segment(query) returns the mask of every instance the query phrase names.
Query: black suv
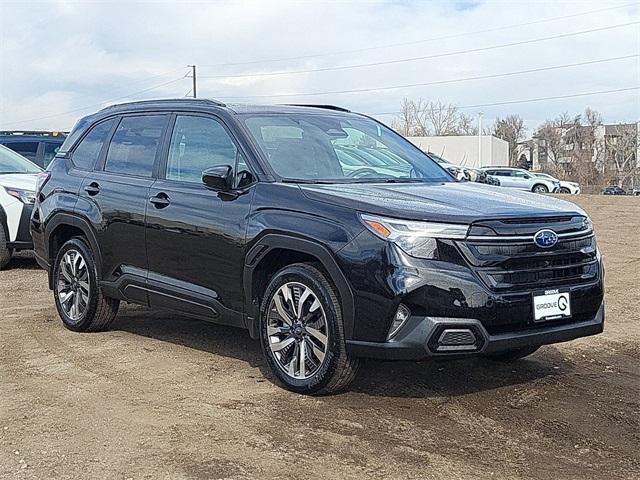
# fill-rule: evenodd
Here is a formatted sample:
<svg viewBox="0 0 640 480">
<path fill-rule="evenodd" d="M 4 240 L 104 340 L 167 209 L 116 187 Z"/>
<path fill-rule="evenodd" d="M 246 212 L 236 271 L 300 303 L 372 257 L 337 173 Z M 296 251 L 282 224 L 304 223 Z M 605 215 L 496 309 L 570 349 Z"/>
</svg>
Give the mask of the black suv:
<svg viewBox="0 0 640 480">
<path fill-rule="evenodd" d="M 104 330 L 116 315 L 120 301 L 171 309 L 209 321 L 245 328 L 260 342 L 271 370 L 288 389 L 304 393 L 328 393 L 345 387 L 354 378 L 361 357 L 410 360 L 478 354 L 505 361 L 525 357 L 542 345 L 599 333 L 604 329 L 603 269 L 592 226 L 585 213 L 573 204 L 558 199 L 474 183 L 461 183 L 407 140 L 371 118 L 331 106 L 227 106 L 214 100 L 180 100 L 139 102 L 109 107 L 79 121 L 40 181 L 31 226 L 38 262 L 48 271 L 57 309 L 66 327 L 76 331 Z M 353 166 L 343 152 L 361 150 L 395 159 L 383 166 Z"/>
</svg>

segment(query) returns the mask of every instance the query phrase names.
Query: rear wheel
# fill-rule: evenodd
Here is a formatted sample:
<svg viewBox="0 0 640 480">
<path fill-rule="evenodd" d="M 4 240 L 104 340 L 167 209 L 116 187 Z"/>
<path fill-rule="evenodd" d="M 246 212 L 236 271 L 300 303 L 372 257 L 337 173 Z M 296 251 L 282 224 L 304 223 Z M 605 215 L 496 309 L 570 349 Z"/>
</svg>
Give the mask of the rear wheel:
<svg viewBox="0 0 640 480">
<path fill-rule="evenodd" d="M 56 307 L 65 327 L 78 332 L 100 331 L 106 329 L 116 315 L 119 307 L 119 301 L 104 296 L 98 284 L 96 267 L 93 253 L 85 241 L 79 238 L 74 238 L 65 243 L 58 253 L 54 266 L 53 278 L 54 282 L 54 295 Z"/>
<path fill-rule="evenodd" d="M 488 358 L 495 361 L 506 362 L 512 362 L 520 359 L 530 355 L 537 351 L 541 347 L 537 346 L 531 347 L 525 347 L 523 348 L 510 350 L 494 354 L 487 355 Z"/>
<path fill-rule="evenodd" d="M 8 248 L 7 243 L 8 240 L 3 226 L 0 224 L 0 270 L 4 269 L 11 259 L 13 253 L 12 249 Z"/>
<path fill-rule="evenodd" d="M 549 191 L 549 190 L 545 185 L 541 184 L 535 184 L 532 190 L 535 193 L 548 193 Z"/>
<path fill-rule="evenodd" d="M 322 271 L 310 264 L 294 264 L 279 271 L 271 280 L 266 290 L 261 310 L 261 341 L 264 355 L 273 373 L 286 388 L 299 393 L 310 394 L 330 394 L 346 388 L 355 377 L 359 364 L 358 360 L 349 356 L 346 351 L 341 308 L 335 289 Z"/>
</svg>

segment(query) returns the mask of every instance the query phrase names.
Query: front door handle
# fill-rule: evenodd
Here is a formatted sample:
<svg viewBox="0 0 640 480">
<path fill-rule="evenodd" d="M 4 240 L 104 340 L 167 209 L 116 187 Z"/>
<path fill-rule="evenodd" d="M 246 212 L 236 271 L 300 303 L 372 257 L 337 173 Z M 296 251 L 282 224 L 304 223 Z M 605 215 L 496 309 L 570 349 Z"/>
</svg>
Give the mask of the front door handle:
<svg viewBox="0 0 640 480">
<path fill-rule="evenodd" d="M 159 209 L 167 207 L 170 203 L 169 197 L 164 193 L 161 192 L 156 195 L 152 197 L 150 197 L 149 201 L 157 208 Z"/>
<path fill-rule="evenodd" d="M 98 183 L 97 182 L 93 182 L 88 185 L 85 186 L 84 189 L 90 196 L 94 196 L 98 194 L 100 191 L 100 187 Z"/>
</svg>

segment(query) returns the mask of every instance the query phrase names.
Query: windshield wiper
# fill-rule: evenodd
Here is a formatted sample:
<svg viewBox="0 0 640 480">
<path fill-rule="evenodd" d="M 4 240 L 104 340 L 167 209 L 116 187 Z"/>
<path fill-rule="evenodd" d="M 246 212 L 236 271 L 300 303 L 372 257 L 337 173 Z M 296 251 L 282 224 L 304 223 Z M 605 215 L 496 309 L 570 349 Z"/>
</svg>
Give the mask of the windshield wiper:
<svg viewBox="0 0 640 480">
<path fill-rule="evenodd" d="M 306 179 L 284 178 L 282 180 L 283 183 L 290 183 L 311 184 L 331 184 L 335 183 L 334 181 L 322 180 Z"/>
</svg>

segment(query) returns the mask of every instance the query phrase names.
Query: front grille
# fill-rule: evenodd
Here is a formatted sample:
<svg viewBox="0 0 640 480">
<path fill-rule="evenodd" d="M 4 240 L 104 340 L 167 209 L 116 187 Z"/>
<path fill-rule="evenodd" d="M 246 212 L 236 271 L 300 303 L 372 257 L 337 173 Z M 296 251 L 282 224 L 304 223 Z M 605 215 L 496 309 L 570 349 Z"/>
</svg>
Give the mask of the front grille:
<svg viewBox="0 0 640 480">
<path fill-rule="evenodd" d="M 590 282 L 597 278 L 599 269 L 597 258 L 596 241 L 592 230 L 577 232 L 560 238 L 554 247 L 547 249 L 540 248 L 533 241 L 533 235 L 507 236 L 503 238 L 499 236 L 469 239 L 457 243 L 469 264 L 489 288 L 498 291 L 517 291 L 536 288 L 546 288 L 567 285 L 577 285 Z"/>
</svg>

